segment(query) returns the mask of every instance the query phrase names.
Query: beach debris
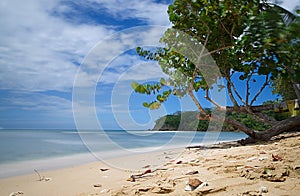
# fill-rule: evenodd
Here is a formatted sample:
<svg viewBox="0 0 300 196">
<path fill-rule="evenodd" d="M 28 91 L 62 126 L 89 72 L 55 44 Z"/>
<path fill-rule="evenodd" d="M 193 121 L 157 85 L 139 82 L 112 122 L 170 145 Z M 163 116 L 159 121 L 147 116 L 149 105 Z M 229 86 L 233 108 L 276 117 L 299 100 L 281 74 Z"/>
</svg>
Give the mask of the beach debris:
<svg viewBox="0 0 300 196">
<path fill-rule="evenodd" d="M 202 185 L 202 183 L 199 179 L 195 178 L 191 178 L 191 180 L 190 178 L 187 184 L 187 185 L 184 190 L 188 191 L 192 191 L 196 189 L 201 183 Z"/>
<path fill-rule="evenodd" d="M 262 185 L 259 189 L 259 193 L 267 193 L 268 191 L 267 187 L 263 186 Z"/>
<path fill-rule="evenodd" d="M 175 163 L 177 164 L 182 164 L 182 161 L 178 161 L 178 162 Z"/>
<path fill-rule="evenodd" d="M 145 187 L 147 188 L 139 188 L 138 191 L 143 192 L 147 192 L 152 189 L 149 187 Z"/>
<path fill-rule="evenodd" d="M 290 173 L 288 169 L 284 168 L 282 169 L 274 170 L 272 174 L 271 173 L 267 171 L 267 176 L 261 176 L 264 177 L 267 181 L 276 182 L 283 182 L 287 179 L 285 177 L 289 176 Z M 265 171 L 264 172 L 265 174 Z"/>
<path fill-rule="evenodd" d="M 106 191 L 106 193 L 110 191 L 111 190 L 105 189 L 104 189 L 99 192 L 101 193 L 105 193 Z"/>
<path fill-rule="evenodd" d="M 105 172 L 103 171 L 108 171 L 110 169 L 106 168 L 100 168 L 100 171 Z"/>
<path fill-rule="evenodd" d="M 103 186 L 100 184 L 95 184 L 92 186 L 98 188 L 101 187 Z"/>
<path fill-rule="evenodd" d="M 263 174 L 271 175 L 271 172 L 269 168 L 265 168 L 263 172 Z"/>
<path fill-rule="evenodd" d="M 127 181 L 134 182 L 135 182 L 135 177 L 133 175 L 131 176 L 127 179 Z"/>
<path fill-rule="evenodd" d="M 194 178 L 193 179 L 189 179 L 188 184 L 192 189 L 196 189 L 201 183 L 202 185 L 202 181 L 198 180 L 200 179 Z"/>
<path fill-rule="evenodd" d="M 127 180 L 127 181 L 134 182 L 136 181 L 136 179 L 144 177 L 142 176 L 149 173 L 150 173 L 154 172 L 150 169 L 147 170 L 140 174 L 131 175 Z"/>
<path fill-rule="evenodd" d="M 23 195 L 25 193 L 21 191 L 16 191 L 18 192 L 13 192 L 8 195 L 11 196 L 16 196 Z"/>
<path fill-rule="evenodd" d="M 243 177 L 244 177 L 250 180 L 258 179 L 263 175 L 260 173 L 258 173 L 252 170 L 244 170 L 242 171 L 240 176 Z"/>
<path fill-rule="evenodd" d="M 278 155 L 274 155 L 272 154 L 273 161 L 282 161 L 284 159 L 282 158 Z"/>
<path fill-rule="evenodd" d="M 272 163 L 266 167 L 266 169 L 273 170 L 277 169 L 275 167 Z"/>
<path fill-rule="evenodd" d="M 141 174 L 144 175 L 148 173 L 151 173 L 152 172 L 151 169 L 149 169 L 145 171 Z"/>
<path fill-rule="evenodd" d="M 39 181 L 43 181 L 42 180 L 44 177 L 43 175 L 43 178 L 41 176 L 39 172 L 35 169 L 34 170 L 37 174 L 39 177 Z"/>
<path fill-rule="evenodd" d="M 262 161 L 268 158 L 269 157 L 264 157 L 266 156 L 262 157 L 258 157 L 260 158 L 257 160 Z"/>
<path fill-rule="evenodd" d="M 253 169 L 254 167 L 253 166 L 245 165 L 244 168 L 248 168 Z"/>
<path fill-rule="evenodd" d="M 154 187 L 151 191 L 152 193 L 163 194 L 167 194 L 172 192 L 175 190 L 173 188 L 163 187 Z"/>
<path fill-rule="evenodd" d="M 284 177 L 277 177 L 276 176 L 272 177 L 266 178 L 267 181 L 274 182 L 283 182 L 287 179 Z"/>
<path fill-rule="evenodd" d="M 200 172 L 196 171 L 191 171 L 185 174 L 186 175 L 191 175 L 198 174 Z"/>
<path fill-rule="evenodd" d="M 248 196 L 262 196 L 262 193 L 258 191 L 245 191 L 247 192 L 243 192 L 242 195 L 245 196 L 243 195 Z"/>
<path fill-rule="evenodd" d="M 193 191 L 192 187 L 189 185 L 187 185 L 184 190 L 187 191 Z"/>
<path fill-rule="evenodd" d="M 294 170 L 300 170 L 300 165 L 298 165 L 294 167 Z"/>
<path fill-rule="evenodd" d="M 39 176 L 39 180 L 37 181 L 49 181 L 53 179 L 43 176 L 41 176 L 39 172 L 35 169 L 34 170 L 37 174 Z"/>
<path fill-rule="evenodd" d="M 147 165 L 143 167 L 141 168 L 148 168 L 152 165 Z"/>
<path fill-rule="evenodd" d="M 208 183 L 207 182 L 203 182 L 196 178 L 193 179 L 189 179 L 188 183 L 187 181 L 187 186 L 185 187 L 185 191 L 194 191 L 196 189 L 203 188 L 201 187 L 208 186 Z"/>
<path fill-rule="evenodd" d="M 256 159 L 258 157 L 253 156 L 255 157 L 251 157 L 246 160 L 248 161 L 252 161 Z"/>
<path fill-rule="evenodd" d="M 48 181 L 52 180 L 52 178 L 44 178 L 44 181 Z"/>
</svg>

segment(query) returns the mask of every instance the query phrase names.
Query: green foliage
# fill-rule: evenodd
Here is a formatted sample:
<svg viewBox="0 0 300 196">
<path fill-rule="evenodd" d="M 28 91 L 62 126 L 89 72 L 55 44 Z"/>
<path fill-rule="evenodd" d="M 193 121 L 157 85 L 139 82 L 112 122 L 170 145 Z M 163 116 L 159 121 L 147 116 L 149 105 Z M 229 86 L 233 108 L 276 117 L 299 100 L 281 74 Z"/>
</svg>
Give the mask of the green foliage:
<svg viewBox="0 0 300 196">
<path fill-rule="evenodd" d="M 154 129 L 171 130 L 177 130 L 179 126 L 180 120 L 180 115 L 167 115 L 165 116 L 160 118 L 156 121 L 156 125 L 155 125 Z"/>
<path fill-rule="evenodd" d="M 286 79 L 280 75 L 278 75 L 276 79 L 271 80 L 272 90 L 273 94 L 277 94 L 281 95 L 283 100 L 285 101 L 290 100 L 297 99 L 297 97 L 291 81 L 287 79 Z"/>
<path fill-rule="evenodd" d="M 228 115 L 229 117 L 238 121 L 243 124 L 249 128 L 259 131 L 262 131 L 267 129 L 271 127 L 271 126 L 258 121 L 254 119 L 252 115 L 244 113 L 234 112 L 230 112 L 232 113 L 228 113 Z"/>
<path fill-rule="evenodd" d="M 175 95 L 179 97 L 186 95 L 192 82 L 194 91 L 210 89 L 199 69 L 185 56 L 181 55 L 186 50 L 192 49 L 184 46 L 180 52 L 173 50 L 174 46 L 184 45 L 184 42 L 171 39 L 169 37 L 179 37 L 182 39 L 188 39 L 190 45 L 196 45 L 200 43 L 205 47 L 216 62 L 224 78 L 225 77 L 231 77 L 231 71 L 243 73 L 240 77 L 240 80 L 245 80 L 250 78 L 253 74 L 266 75 L 272 75 L 273 80 L 282 77 L 282 80 L 287 80 L 291 77 L 299 81 L 300 76 L 299 65 L 299 20 L 297 17 L 291 25 L 286 25 L 283 15 L 285 11 L 277 6 L 269 5 L 265 1 L 257 0 L 228 0 L 224 1 L 182 0 L 176 0 L 168 8 L 169 19 L 173 26 L 167 30 L 160 41 L 167 45 L 163 48 L 158 48 L 154 51 L 146 50 L 137 46 L 136 52 L 141 56 L 149 60 L 158 61 L 163 71 L 170 77 L 154 85 L 133 85 L 136 92 L 147 94 L 158 93 L 163 85 L 171 86 L 168 95 L 161 94 L 156 100 L 146 106 L 148 106 L 166 101 L 169 95 Z M 288 65 L 294 74 L 285 71 Z M 178 33 L 175 29 L 184 32 L 186 36 Z M 193 41 L 187 36 L 191 36 L 195 39 Z M 275 90 L 276 94 L 281 92 L 279 90 Z"/>
<path fill-rule="evenodd" d="M 167 115 L 162 117 L 157 120 L 156 119 L 156 124 L 154 128 L 154 130 L 183 130 L 188 131 L 195 130 L 195 128 L 200 131 L 206 131 L 206 130 L 208 126 L 208 121 L 198 121 L 197 117 L 198 113 L 199 112 L 193 111 L 189 111 L 185 112 L 177 112 L 171 115 Z M 198 124 L 198 129 L 197 127 Z"/>
<path fill-rule="evenodd" d="M 220 0 L 216 1 L 202 0 L 175 0 L 168 8 L 169 19 L 172 25 L 165 33 L 160 41 L 165 44 L 165 47 L 158 48 L 154 51 L 138 47 L 136 50 L 139 55 L 149 60 L 157 61 L 160 65 L 163 72 L 168 75 L 168 79 L 162 79 L 157 83 L 144 85 L 133 82 L 132 86 L 136 92 L 146 94 L 157 94 L 156 99 L 150 103 L 142 104 L 151 109 L 156 109 L 172 95 L 178 96 L 180 98 L 187 94 L 193 96 L 192 92 L 204 91 L 211 88 L 217 81 L 214 69 L 205 74 L 201 68 L 209 66 L 207 55 L 211 56 L 215 61 L 222 75 L 229 85 L 227 91 L 235 90 L 231 81 L 233 72 L 241 74 L 239 80 L 247 82 L 246 101 L 241 100 L 249 110 L 259 94 L 270 81 L 273 83 L 274 92 L 280 94 L 285 98 L 292 97 L 291 93 L 285 90 L 292 83 L 300 83 L 300 67 L 299 63 L 300 53 L 300 25 L 299 18 L 290 14 L 280 7 L 268 4 L 266 0 Z M 228 115 L 250 128 L 263 131 L 267 126 L 256 121 L 248 114 L 232 113 Z M 259 75 L 267 77 L 265 84 L 261 84 L 261 91 L 249 102 L 249 81 L 255 82 L 251 77 Z M 190 129 L 189 123 L 193 124 L 192 120 L 183 122 L 185 128 Z M 230 97 L 234 105 L 237 106 L 233 93 L 229 92 Z M 198 128 L 204 130 L 207 122 L 201 122 Z M 201 104 L 193 99 L 197 106 L 202 110 Z M 219 85 L 219 91 L 225 86 Z M 293 20 L 286 20 L 287 16 Z M 234 93 L 239 97 L 238 92 Z M 168 85 L 168 90 L 164 87 Z"/>
<path fill-rule="evenodd" d="M 182 112 L 164 116 L 158 119 L 154 128 L 154 130 L 181 130 L 185 131 L 194 130 L 195 128 L 194 126 L 198 124 L 197 129 L 199 131 L 207 131 L 209 123 L 207 120 L 198 120 L 197 118 L 198 112 L 196 111 L 188 111 L 186 112 Z M 256 120 L 249 114 L 233 112 L 228 112 L 227 116 L 236 120 L 250 128 L 260 131 L 266 130 L 266 129 L 270 128 L 270 126 Z M 231 126 L 225 123 L 222 129 L 224 131 L 238 131 L 235 129 Z M 265 113 L 270 116 L 281 118 L 283 118 L 276 114 L 272 111 L 266 111 Z M 209 126 L 214 126 L 213 124 L 219 122 L 209 122 L 212 124 Z M 210 113 L 209 109 L 205 109 Z"/>
</svg>

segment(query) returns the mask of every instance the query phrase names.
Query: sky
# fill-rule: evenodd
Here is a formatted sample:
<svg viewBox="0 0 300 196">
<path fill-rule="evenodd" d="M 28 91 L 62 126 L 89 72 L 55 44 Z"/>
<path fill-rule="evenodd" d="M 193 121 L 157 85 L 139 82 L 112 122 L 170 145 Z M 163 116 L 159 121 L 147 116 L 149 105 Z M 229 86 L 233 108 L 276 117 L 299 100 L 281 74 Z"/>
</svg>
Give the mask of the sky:
<svg viewBox="0 0 300 196">
<path fill-rule="evenodd" d="M 142 83 L 156 81 L 163 75 L 158 64 L 144 60 L 136 55 L 135 50 L 137 46 L 155 47 L 159 46 L 159 40 L 166 28 L 170 26 L 166 9 L 172 0 L 132 0 L 128 1 L 116 0 L 28 0 L 24 1 L 16 0 L 1 0 L 0 6 L 0 128 L 7 129 L 75 129 L 79 127 L 89 129 L 97 128 L 108 129 L 151 129 L 156 119 L 168 113 L 173 113 L 179 110 L 197 110 L 190 98 L 186 97 L 179 100 L 173 96 L 160 110 L 150 111 L 142 106 L 143 101 L 151 101 L 154 97 L 137 94 L 133 91 L 130 85 L 132 81 L 137 81 Z M 282 3 L 286 8 L 290 9 L 300 4 L 300 0 L 287 0 Z M 269 88 L 258 100 L 258 104 L 267 99 L 274 99 Z M 210 107 L 205 101 L 204 106 Z M 237 87 L 243 89 L 242 85 Z"/>
</svg>

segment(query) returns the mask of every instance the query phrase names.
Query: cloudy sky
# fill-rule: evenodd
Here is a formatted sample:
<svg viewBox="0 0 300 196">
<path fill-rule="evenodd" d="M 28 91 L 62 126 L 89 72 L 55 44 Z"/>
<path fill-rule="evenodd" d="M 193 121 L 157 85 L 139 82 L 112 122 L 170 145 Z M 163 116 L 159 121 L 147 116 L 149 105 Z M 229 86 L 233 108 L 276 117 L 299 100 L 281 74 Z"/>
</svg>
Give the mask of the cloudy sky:
<svg viewBox="0 0 300 196">
<path fill-rule="evenodd" d="M 88 128 L 100 127 L 106 129 L 142 129 L 151 128 L 155 119 L 167 112 L 171 113 L 181 109 L 190 110 L 196 109 L 188 98 L 179 101 L 171 97 L 171 104 L 167 105 L 160 110 L 150 112 L 141 106 L 144 99 L 151 101 L 151 97 L 141 96 L 133 93 L 130 84 L 132 80 L 143 81 L 154 81 L 162 75 L 158 65 L 154 63 L 144 61 L 135 55 L 134 48 L 140 45 L 154 47 L 158 45 L 157 41 L 169 24 L 168 17 L 166 11 L 172 0 L 79 0 L 75 1 L 69 0 L 1 0 L 0 6 L 0 128 L 47 128 L 75 129 L 77 125 Z M 292 7 L 296 4 L 300 4 L 299 0 L 295 1 L 288 0 L 284 2 L 286 7 Z"/>
</svg>

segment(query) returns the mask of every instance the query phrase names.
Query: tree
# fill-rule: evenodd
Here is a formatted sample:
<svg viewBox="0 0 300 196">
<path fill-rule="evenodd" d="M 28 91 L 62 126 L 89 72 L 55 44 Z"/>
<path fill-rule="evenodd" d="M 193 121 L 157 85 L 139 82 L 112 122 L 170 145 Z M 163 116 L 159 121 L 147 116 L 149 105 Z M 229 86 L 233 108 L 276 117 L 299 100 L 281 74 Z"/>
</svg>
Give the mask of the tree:
<svg viewBox="0 0 300 196">
<path fill-rule="evenodd" d="M 299 18 L 291 16 L 292 14 L 287 11 L 286 15 L 289 15 L 284 18 L 289 18 L 291 19 L 286 21 L 287 27 L 285 33 L 281 35 L 280 40 L 281 44 L 277 54 L 278 56 L 278 63 L 279 65 L 276 73 L 272 72 L 278 77 L 273 77 L 272 84 L 275 93 L 281 94 L 285 100 L 293 99 L 297 98 L 300 99 L 300 63 L 299 65 L 300 57 L 300 49 L 299 51 L 300 43 L 299 35 L 300 29 L 300 22 Z"/>
<path fill-rule="evenodd" d="M 161 40 L 167 46 L 154 50 L 147 50 L 137 47 L 138 54 L 150 60 L 158 61 L 162 69 L 170 78 L 162 79 L 155 84 L 141 85 L 133 81 L 132 86 L 136 92 L 148 94 L 158 93 L 156 101 L 142 104 L 151 109 L 156 109 L 172 95 L 180 97 L 189 95 L 199 109 L 199 118 L 207 120 L 219 120 L 217 116 L 212 116 L 206 112 L 197 98 L 196 93 L 201 90 L 206 92 L 205 98 L 219 111 L 236 111 L 252 115 L 257 120 L 274 126 L 264 131 L 258 131 L 248 127 L 235 119 L 227 117 L 225 122 L 246 133 L 251 138 L 247 141 L 267 140 L 283 131 L 287 131 L 300 127 L 300 117 L 289 118 L 277 124 L 273 119 L 264 114 L 262 110 L 273 109 L 273 105 L 253 106 L 256 100 L 271 80 L 276 80 L 279 76 L 291 81 L 293 85 L 299 82 L 299 78 L 295 77 L 295 72 L 299 70 L 299 55 L 294 55 L 299 53 L 299 19 L 295 16 L 292 21 L 286 19 L 286 10 L 260 0 L 228 0 L 224 1 L 190 0 L 176 0 L 168 8 L 169 18 L 173 25 L 165 33 Z M 221 92 L 225 87 L 233 106 L 224 108 L 208 94 L 211 88 L 217 88 Z M 235 74 L 239 74 L 239 80 L 245 82 L 245 97 L 239 92 L 232 78 Z M 260 85 L 259 90 L 254 95 L 250 94 L 250 85 Z M 256 75 L 266 78 L 262 84 L 258 84 L 255 80 Z M 226 84 L 219 84 L 220 78 L 226 79 Z M 218 70 L 214 70 L 213 62 L 216 63 Z M 165 85 L 171 87 L 166 90 Z M 292 24 L 287 25 L 287 20 Z"/>
</svg>

